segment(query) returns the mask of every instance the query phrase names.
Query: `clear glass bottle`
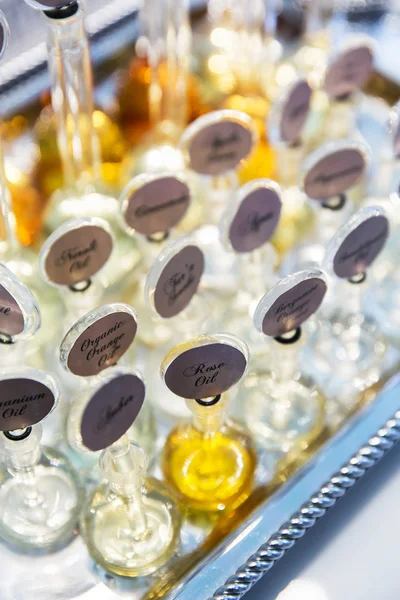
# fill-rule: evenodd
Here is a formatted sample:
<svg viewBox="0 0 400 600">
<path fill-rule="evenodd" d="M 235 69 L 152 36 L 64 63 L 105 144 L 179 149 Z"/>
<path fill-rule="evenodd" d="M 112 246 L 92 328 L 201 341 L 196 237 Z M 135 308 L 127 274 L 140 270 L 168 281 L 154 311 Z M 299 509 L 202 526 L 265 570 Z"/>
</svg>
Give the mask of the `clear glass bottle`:
<svg viewBox="0 0 400 600">
<path fill-rule="evenodd" d="M 3 462 L 0 474 L 0 496 L 2 508 L 0 519 L 0 537 L 10 545 L 24 551 L 41 550 L 53 550 L 67 543 L 76 533 L 76 527 L 82 499 L 82 494 L 78 477 L 66 458 L 60 453 L 54 450 L 40 445 L 42 430 L 40 423 L 11 431 L 4 431 L 0 434 Z M 4 371 L 0 376 L 1 380 L 17 379 L 23 377 L 44 384 L 52 393 L 57 404 L 59 397 L 59 390 L 53 378 L 46 374 L 32 369 L 23 368 Z M 14 393 L 22 393 L 20 389 Z M 36 395 L 33 400 L 38 401 Z M 29 393 L 29 388 L 24 391 Z"/>
<path fill-rule="evenodd" d="M 80 9 L 78 0 L 74 0 L 66 5 L 62 2 L 52 4 L 52 9 L 46 1 L 26 0 L 29 4 L 44 11 L 48 27 L 47 49 L 52 92 L 52 104 L 56 119 L 58 144 L 62 162 L 64 178 L 63 187 L 55 192 L 51 198 L 46 219 L 46 227 L 51 232 L 70 218 L 87 216 L 104 218 L 112 224 L 116 224 L 118 205 L 117 199 L 105 189 L 101 174 L 100 145 L 93 125 L 93 86 L 88 41 L 84 21 L 84 12 Z M 114 259 L 108 264 L 108 275 L 113 283 L 118 283 L 129 273 L 138 261 L 138 253 L 130 241 L 121 235 L 116 241 Z"/>
<path fill-rule="evenodd" d="M 81 532 L 92 558 L 107 571 L 123 576 L 132 577 L 144 576 L 156 572 L 175 554 L 179 543 L 180 525 L 180 517 L 174 500 L 166 486 L 152 477 L 146 477 L 147 463 L 145 455 L 141 447 L 123 437 L 103 452 L 99 461 L 105 480 L 88 500 L 82 512 L 81 523 Z"/>
<path fill-rule="evenodd" d="M 269 337 L 263 354 L 259 353 L 251 362 L 248 376 L 244 381 L 240 392 L 244 397 L 243 407 L 246 425 L 256 438 L 258 443 L 270 451 L 286 453 L 294 448 L 305 448 L 320 435 L 324 429 L 326 421 L 326 400 L 314 379 L 305 373 L 301 363 L 301 356 L 309 341 L 308 324 L 304 322 L 302 315 L 304 309 L 307 319 L 318 309 L 326 290 L 326 279 L 320 270 L 310 270 L 293 274 L 277 283 L 259 302 L 254 315 L 254 325 L 260 332 Z M 265 329 L 267 319 L 276 320 L 277 326 L 274 331 Z M 307 304 L 307 298 L 311 299 Z"/>
<path fill-rule="evenodd" d="M 142 8 L 140 15 L 143 31 L 142 41 L 145 41 L 147 58 L 150 67 L 148 97 L 150 124 L 150 132 L 127 160 L 123 177 L 125 183 L 135 176 L 145 172 L 163 170 L 174 171 L 183 169 L 183 160 L 181 151 L 177 147 L 177 142 L 187 122 L 187 83 L 191 50 L 191 33 L 187 0 L 148 0 Z"/>
<path fill-rule="evenodd" d="M 376 207 L 367 207 L 355 213 L 347 223 L 341 227 L 328 245 L 324 262 L 325 269 L 332 277 L 341 279 L 336 284 L 336 293 L 328 296 L 320 326 L 310 336 L 310 343 L 304 353 L 304 368 L 314 376 L 329 398 L 334 398 L 346 408 L 351 408 L 364 390 L 378 381 L 385 367 L 386 340 L 378 324 L 363 309 L 364 300 L 367 302 L 369 266 L 381 250 L 386 240 L 388 232 L 388 222 L 383 209 Z"/>
<path fill-rule="evenodd" d="M 248 497 L 252 490 L 257 458 L 252 441 L 246 430 L 237 423 L 227 418 L 229 398 L 228 394 L 200 399 L 186 400 L 187 405 L 192 414 L 192 422 L 179 425 L 171 431 L 165 443 L 162 459 L 162 467 L 165 478 L 173 487 L 182 503 L 191 509 L 210 512 L 236 508 Z M 239 348 L 248 362 L 248 349 L 237 337 L 224 334 L 216 334 L 212 336 L 204 336 L 179 345 L 167 355 L 161 367 L 161 373 L 164 380 L 168 369 L 174 359 L 186 350 L 194 347 L 212 342 L 228 341 L 231 346 Z"/>
<path fill-rule="evenodd" d="M 282 266 L 282 273 L 286 275 L 297 270 L 320 265 L 324 258 L 326 243 L 335 233 L 342 223 L 348 219 L 354 210 L 354 204 L 359 200 L 371 154 L 369 147 L 364 143 L 345 140 L 327 141 L 305 158 L 301 166 L 300 175 L 300 193 L 304 193 L 313 209 L 314 215 L 314 224 L 312 232 L 289 252 Z"/>
</svg>

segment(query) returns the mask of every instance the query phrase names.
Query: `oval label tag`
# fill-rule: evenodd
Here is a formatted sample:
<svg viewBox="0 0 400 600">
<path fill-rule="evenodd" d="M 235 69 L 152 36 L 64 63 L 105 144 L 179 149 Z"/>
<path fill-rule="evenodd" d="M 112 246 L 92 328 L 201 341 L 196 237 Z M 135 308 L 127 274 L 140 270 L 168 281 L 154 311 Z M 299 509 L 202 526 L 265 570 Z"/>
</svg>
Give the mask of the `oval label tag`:
<svg viewBox="0 0 400 600">
<path fill-rule="evenodd" d="M 44 261 L 44 268 L 47 278 L 56 285 L 63 285 L 70 286 L 89 279 L 99 271 L 107 262 L 112 252 L 113 246 L 112 235 L 105 229 L 96 225 L 84 225 L 72 229 L 59 236 L 51 244 Z"/>
<path fill-rule="evenodd" d="M 339 150 L 332 152 L 317 161 L 309 170 L 305 177 L 303 187 L 304 191 L 309 198 L 324 201 L 339 195 L 343 193 L 360 181 L 366 169 L 366 160 L 364 155 L 360 150 L 353 148 L 344 148 Z"/>
<path fill-rule="evenodd" d="M 25 378 L 20 378 L 0 380 L 0 431 L 10 431 L 18 429 L 24 429 L 39 422 L 50 413 L 55 403 L 55 398 L 53 393 L 47 386 L 40 382 L 33 379 Z"/>
<path fill-rule="evenodd" d="M 105 369 L 116 364 L 129 348 L 135 337 L 137 329 L 136 319 L 131 314 L 121 311 L 117 311 L 98 319 L 80 334 L 72 345 L 67 358 L 67 364 L 69 371 L 76 375 L 86 377 L 96 375 Z"/>
<path fill-rule="evenodd" d="M 400 120 L 399 118 L 399 122 L 393 136 L 393 148 L 395 157 L 398 158 L 400 155 Z"/>
<path fill-rule="evenodd" d="M 228 390 L 240 380 L 246 370 L 247 364 L 246 358 L 240 350 L 226 343 L 216 342 L 192 348 L 183 352 L 174 359 L 165 371 L 164 379 L 167 386 L 174 394 L 187 399 L 201 399 L 214 397 Z"/>
<path fill-rule="evenodd" d="M 2 57 L 6 49 L 8 41 L 8 30 L 4 15 L 3 16 L 1 12 L 0 15 L 0 58 Z"/>
<path fill-rule="evenodd" d="M 387 217 L 382 215 L 372 216 L 357 226 L 344 240 L 335 254 L 333 262 L 334 273 L 339 277 L 347 279 L 366 272 L 368 268 L 376 258 L 383 248 L 389 235 L 389 223 Z"/>
<path fill-rule="evenodd" d="M 90 451 L 98 451 L 107 448 L 125 434 L 134 422 L 140 411 L 145 397 L 145 386 L 142 380 L 135 374 L 123 373 L 114 377 L 97 390 L 90 399 L 83 414 L 81 425 L 82 442 Z"/>
<path fill-rule="evenodd" d="M 282 141 L 290 145 L 298 141 L 301 136 L 302 130 L 309 114 L 312 94 L 312 90 L 306 79 L 298 82 L 291 88 L 287 97 L 283 104 L 279 126 L 280 126 L 280 137 Z"/>
<path fill-rule="evenodd" d="M 275 231 L 279 222 L 282 204 L 279 195 L 274 189 L 266 187 L 260 187 L 247 194 L 240 204 L 235 216 L 232 221 L 229 231 L 229 239 L 233 249 L 237 252 L 242 253 L 251 252 L 267 243 Z"/>
<path fill-rule="evenodd" d="M 215 176 L 232 170 L 238 167 L 241 161 L 249 155 L 253 147 L 253 135 L 251 129 L 242 124 L 234 120 L 225 119 L 204 127 L 196 134 L 191 139 L 188 150 L 191 169 L 200 174 Z"/>
<path fill-rule="evenodd" d="M 373 65 L 373 54 L 371 48 L 367 45 L 361 45 L 347 50 L 341 53 L 328 67 L 325 76 L 324 89 L 329 96 L 335 98 L 345 97 L 349 95 L 362 87 L 371 73 Z"/>
<path fill-rule="evenodd" d="M 204 271 L 205 262 L 204 255 L 199 247 L 192 245 L 188 245 L 178 252 L 167 262 L 160 275 L 156 284 L 154 294 L 154 305 L 158 314 L 164 318 L 170 318 L 175 316 L 186 308 L 196 293 Z"/>
<path fill-rule="evenodd" d="M 317 277 L 301 281 L 281 294 L 270 307 L 266 310 L 262 320 L 262 330 L 265 335 L 273 337 L 277 337 L 287 333 L 296 329 L 317 311 L 323 300 L 327 290 L 327 286 L 324 280 Z"/>
<path fill-rule="evenodd" d="M 161 232 L 167 232 L 181 221 L 188 209 L 190 204 L 190 191 L 187 184 L 173 176 L 166 176 L 154 179 L 136 189 L 129 197 L 124 208 L 124 217 L 128 226 L 138 232 L 145 235 L 149 235 Z"/>
<path fill-rule="evenodd" d="M 6 290 L 4 286 L 0 284 L 0 333 L 12 337 L 22 332 L 25 326 L 25 322 L 23 313 L 19 305 L 12 295 Z"/>
</svg>

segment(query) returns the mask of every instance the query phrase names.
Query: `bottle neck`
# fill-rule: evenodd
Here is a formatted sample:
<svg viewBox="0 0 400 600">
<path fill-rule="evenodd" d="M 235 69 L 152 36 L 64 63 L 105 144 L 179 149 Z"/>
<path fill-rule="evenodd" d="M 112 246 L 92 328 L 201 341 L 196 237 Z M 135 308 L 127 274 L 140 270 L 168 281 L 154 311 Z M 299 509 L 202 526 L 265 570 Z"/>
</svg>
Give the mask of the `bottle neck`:
<svg viewBox="0 0 400 600">
<path fill-rule="evenodd" d="M 52 104 L 56 119 L 58 143 L 64 173 L 65 185 L 68 189 L 74 189 L 79 193 L 84 193 L 100 176 L 100 154 L 99 143 L 93 127 L 93 86 L 88 41 L 84 25 L 84 15 L 80 9 L 73 16 L 62 19 L 53 19 L 47 16 L 48 26 L 48 58 L 52 95 Z"/>
<path fill-rule="evenodd" d="M 8 432 L 9 438 L 6 432 L 1 433 L 2 446 L 5 452 L 7 463 L 11 471 L 15 474 L 25 474 L 29 475 L 39 460 L 40 456 L 40 443 L 42 435 L 42 428 L 39 423 L 26 430 L 19 430 Z"/>
<path fill-rule="evenodd" d="M 220 431 L 225 422 L 227 410 L 229 402 L 227 395 L 220 397 L 219 401 L 212 405 L 212 398 L 206 399 L 205 398 L 204 403 L 210 403 L 209 406 L 200 404 L 197 400 L 186 400 L 186 404 L 193 415 L 193 425 L 196 429 L 204 434 L 211 435 L 215 434 Z"/>
<path fill-rule="evenodd" d="M 143 26 L 148 42 L 148 57 L 150 68 L 149 107 L 151 127 L 168 140 L 174 141 L 178 139 L 187 122 L 187 79 L 190 66 L 191 40 L 191 33 L 187 0 L 147 0 L 142 11 Z"/>
<path fill-rule="evenodd" d="M 19 249 L 20 245 L 17 237 L 16 228 L 16 221 L 12 206 L 12 200 L 6 177 L 3 147 L 2 141 L 0 136 L 0 255 L 9 252 L 12 254 Z"/>
<path fill-rule="evenodd" d="M 323 6 L 325 4 L 320 0 L 308 0 L 305 11 L 305 19 L 304 36 L 306 43 L 316 47 L 327 48 L 329 43 L 329 39 L 326 27 L 327 14 L 327 8 Z"/>
</svg>

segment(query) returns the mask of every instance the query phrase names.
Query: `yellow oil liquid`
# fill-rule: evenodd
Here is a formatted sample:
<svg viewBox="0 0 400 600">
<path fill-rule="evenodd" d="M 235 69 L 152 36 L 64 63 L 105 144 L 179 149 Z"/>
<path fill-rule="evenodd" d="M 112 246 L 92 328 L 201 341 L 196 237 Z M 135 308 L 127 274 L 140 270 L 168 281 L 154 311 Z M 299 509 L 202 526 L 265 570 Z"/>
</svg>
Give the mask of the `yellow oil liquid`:
<svg viewBox="0 0 400 600">
<path fill-rule="evenodd" d="M 240 505 L 249 495 L 251 491 L 256 463 L 256 457 L 249 438 L 240 428 L 233 425 L 224 425 L 219 432 L 211 433 L 201 432 L 191 425 L 184 425 L 173 430 L 167 440 L 164 452 L 163 463 L 163 471 L 168 482 L 174 487 L 183 503 L 194 509 L 208 511 L 215 511 L 234 508 Z"/>
</svg>

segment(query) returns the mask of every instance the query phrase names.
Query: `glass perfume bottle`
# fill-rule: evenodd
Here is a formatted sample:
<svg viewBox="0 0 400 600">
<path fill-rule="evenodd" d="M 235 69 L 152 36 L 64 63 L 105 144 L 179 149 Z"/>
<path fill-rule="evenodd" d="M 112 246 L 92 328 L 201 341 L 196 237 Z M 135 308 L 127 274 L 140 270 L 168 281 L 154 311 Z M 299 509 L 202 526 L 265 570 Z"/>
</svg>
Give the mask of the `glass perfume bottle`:
<svg viewBox="0 0 400 600">
<path fill-rule="evenodd" d="M 277 178 L 281 185 L 287 188 L 297 184 L 299 168 L 306 152 L 306 147 L 302 139 L 306 123 L 310 115 L 312 89 L 307 79 L 297 77 L 294 81 L 283 88 L 272 105 L 268 121 L 269 138 L 277 155 Z"/>
<path fill-rule="evenodd" d="M 257 355 L 250 365 L 249 373 L 243 384 L 241 394 L 245 396 L 244 409 L 245 422 L 260 444 L 269 450 L 284 453 L 296 447 L 305 447 L 320 435 L 325 425 L 325 399 L 312 378 L 304 373 L 300 359 L 308 340 L 308 328 L 306 322 L 319 309 L 327 290 L 326 278 L 320 269 L 311 269 L 293 274 L 278 282 L 260 301 L 254 313 L 254 324 L 257 330 L 269 338 L 269 342 L 263 354 Z"/>
<path fill-rule="evenodd" d="M 123 191 L 120 197 L 120 224 L 126 233 L 137 240 L 138 247 L 143 255 L 137 285 L 134 291 L 132 302 L 140 314 L 142 325 L 139 334 L 139 339 L 148 346 L 152 347 L 169 339 L 171 333 L 168 327 L 159 326 L 155 336 L 153 315 L 145 301 L 145 285 L 146 277 L 155 260 L 171 238 L 176 236 L 175 229 L 190 210 L 192 202 L 192 189 L 186 176 L 181 172 L 170 173 L 165 171 L 143 174 L 133 178 Z"/>
<path fill-rule="evenodd" d="M 191 32 L 189 20 L 188 5 L 187 0 L 148 0 L 141 9 L 140 16 L 142 24 L 147 56 L 150 67 L 148 97 L 150 124 L 151 130 L 129 158 L 124 171 L 124 184 L 133 177 L 144 172 L 165 170 L 174 172 L 183 168 L 182 152 L 176 146 L 187 120 L 187 83 L 191 50 Z"/>
<path fill-rule="evenodd" d="M 100 467 L 103 473 L 104 482 L 91 494 L 82 512 L 81 530 L 90 554 L 94 560 L 106 570 L 119 575 L 133 577 L 148 575 L 156 571 L 166 563 L 176 551 L 179 543 L 181 520 L 174 500 L 166 486 L 154 478 L 146 477 L 147 463 L 145 453 L 139 445 L 129 441 L 126 433 L 132 426 L 143 404 L 145 393 L 144 382 L 135 371 L 112 372 L 111 377 L 86 406 L 80 424 L 82 442 L 93 452 L 103 451 L 100 458 Z"/>
<path fill-rule="evenodd" d="M 389 194 L 398 189 L 398 183 L 400 180 L 400 165 L 399 161 L 400 155 L 400 102 L 397 102 L 390 110 L 388 120 L 385 119 L 385 126 L 382 130 L 382 135 L 378 140 L 377 147 L 374 147 L 375 161 L 374 168 L 369 187 L 369 194 L 380 199 L 386 199 Z"/>
<path fill-rule="evenodd" d="M 302 268 L 317 266 L 322 262 L 325 252 L 326 243 L 353 211 L 353 205 L 357 199 L 370 159 L 370 149 L 365 143 L 343 140 L 338 140 L 325 143 L 307 157 L 301 165 L 300 176 L 300 188 L 310 201 L 315 211 L 315 223 L 311 235 L 298 245 L 294 247 L 285 260 L 281 271 L 286 274 Z"/>
<path fill-rule="evenodd" d="M 26 286 L 15 276 L 13 272 L 4 265 L 0 263 L 0 356 L 2 366 L 15 366 L 30 360 L 31 354 L 37 352 L 37 346 L 29 347 L 28 341 L 33 339 L 41 324 L 41 316 L 38 304 L 35 298 Z"/>
<path fill-rule="evenodd" d="M 225 251 L 220 242 L 218 224 L 224 209 L 232 194 L 238 187 L 237 168 L 253 151 L 258 141 L 258 135 L 251 117 L 239 111 L 223 110 L 209 113 L 200 117 L 187 128 L 181 138 L 180 143 L 186 165 L 193 174 L 196 193 L 196 201 L 202 203 L 207 225 L 199 229 L 199 235 L 208 257 L 205 276 L 208 288 L 220 295 L 230 296 L 235 290 L 235 278 L 220 278 L 221 272 L 230 273 L 233 268 L 234 258 L 231 253 Z"/>
<path fill-rule="evenodd" d="M 75 535 L 82 496 L 77 475 L 64 456 L 52 449 L 41 446 L 41 421 L 52 411 L 59 402 L 60 392 L 58 385 L 52 377 L 46 373 L 25 367 L 2 371 L 0 375 L 1 403 L 0 411 L 1 449 L 4 459 L 0 476 L 0 496 L 2 508 L 0 519 L 0 538 L 12 546 L 24 551 L 37 550 L 53 550 L 66 543 Z"/>
<path fill-rule="evenodd" d="M 336 292 L 334 298 L 328 296 L 324 313 L 325 317 L 320 326 L 311 336 L 309 345 L 304 355 L 305 365 L 312 373 L 329 397 L 334 397 L 345 406 L 350 407 L 360 393 L 378 380 L 384 368 L 384 359 L 387 344 L 379 326 L 363 312 L 363 304 L 368 288 L 366 280 L 369 268 L 385 245 L 389 230 L 388 220 L 383 209 L 378 207 L 366 207 L 357 212 L 338 231 L 329 243 L 324 261 L 325 270 L 334 278 L 339 278 L 340 282 L 336 284 Z"/>
<path fill-rule="evenodd" d="M 259 300 L 274 283 L 276 278 L 275 269 L 278 262 L 276 252 L 269 242 L 279 224 L 282 205 L 280 187 L 273 181 L 266 179 L 258 179 L 243 186 L 237 191 L 227 206 L 223 214 L 220 225 L 221 240 L 227 250 L 235 253 L 238 266 L 239 278 L 235 297 L 229 306 L 224 310 L 223 315 L 218 315 L 219 321 L 216 326 L 237 335 L 249 345 L 252 355 L 262 338 L 254 330 L 252 319 L 255 308 Z"/>
<path fill-rule="evenodd" d="M 318 76 L 325 68 L 328 60 L 329 52 L 331 46 L 328 25 L 331 16 L 332 10 L 329 6 L 317 0 L 308 0 L 301 2 L 304 13 L 304 26 L 302 43 L 300 48 L 293 57 L 294 64 L 299 71 L 306 73 L 317 80 Z"/>
<path fill-rule="evenodd" d="M 64 186 L 51 197 L 46 222 L 49 231 L 53 231 L 70 218 L 81 217 L 99 217 L 115 224 L 118 207 L 117 199 L 107 192 L 101 177 L 101 164 L 99 146 L 93 123 L 93 103 L 92 78 L 88 42 L 84 24 L 84 12 L 80 9 L 78 1 L 26 0 L 28 4 L 43 11 L 46 18 L 48 29 L 48 61 L 51 80 L 53 109 L 56 116 L 58 145 L 63 166 Z M 137 252 L 127 239 L 122 236 L 116 240 L 115 251 L 116 261 L 110 275 L 116 283 L 129 273 L 138 260 Z"/>
<path fill-rule="evenodd" d="M 250 438 L 242 427 L 225 417 L 229 403 L 227 395 L 222 395 L 238 382 L 245 372 L 249 356 L 247 346 L 233 335 L 225 334 L 199 336 L 175 347 L 165 358 L 161 367 L 161 375 L 167 387 L 176 395 L 185 398 L 193 417 L 192 423 L 178 425 L 168 436 L 163 452 L 162 465 L 165 478 L 173 486 L 181 502 L 192 509 L 209 512 L 234 509 L 242 503 L 251 493 L 256 465 L 256 455 Z"/>
<path fill-rule="evenodd" d="M 160 379 L 153 376 L 162 360 L 166 351 L 165 347 L 167 342 L 169 348 L 179 339 L 192 337 L 203 329 L 209 316 L 210 308 L 204 295 L 200 292 L 205 266 L 206 259 L 201 247 L 196 241 L 195 237 L 188 236 L 170 243 L 162 251 L 152 266 L 146 278 L 144 294 L 151 320 L 146 327 L 153 332 L 153 342 L 157 347 L 146 360 L 145 373 L 148 377 L 151 401 L 157 405 L 157 409 L 174 416 L 183 416 L 187 414 L 184 405 L 172 394 L 168 394 Z M 168 399 L 166 403 L 166 393 Z"/>
<path fill-rule="evenodd" d="M 322 78 L 322 88 L 328 98 L 328 106 L 325 115 L 325 122 L 318 134 L 318 143 L 325 139 L 356 138 L 362 138 L 357 126 L 357 121 L 362 105 L 363 94 L 359 93 L 372 71 L 374 59 L 373 55 L 374 47 L 373 40 L 367 36 L 359 34 L 351 37 L 330 57 Z"/>
</svg>

